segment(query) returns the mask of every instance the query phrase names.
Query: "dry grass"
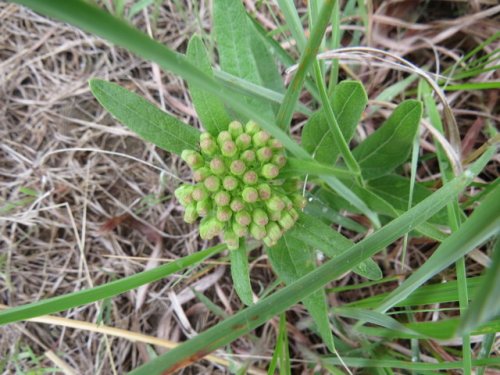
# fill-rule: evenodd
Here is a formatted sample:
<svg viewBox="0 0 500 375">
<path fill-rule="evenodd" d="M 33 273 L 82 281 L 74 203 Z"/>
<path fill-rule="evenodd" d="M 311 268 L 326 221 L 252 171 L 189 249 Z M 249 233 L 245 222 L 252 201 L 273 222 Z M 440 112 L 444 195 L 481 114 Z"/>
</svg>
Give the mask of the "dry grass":
<svg viewBox="0 0 500 375">
<path fill-rule="evenodd" d="M 94 100 L 86 83 L 91 77 L 100 77 L 117 82 L 155 102 L 165 110 L 192 124 L 197 124 L 184 82 L 99 39 L 11 4 L 1 3 L 0 8 L 0 246 L 0 303 L 13 306 L 90 287 L 153 267 L 165 258 L 172 259 L 187 255 L 206 245 L 200 241 L 194 228 L 183 223 L 181 211 L 171 196 L 180 178 L 188 178 L 188 171 L 178 159 L 146 143 L 114 121 Z M 221 320 L 195 297 L 190 288 L 195 286 L 230 315 L 242 307 L 232 288 L 226 263 L 208 262 L 184 276 L 175 276 L 101 303 L 61 313 L 60 317 L 85 322 L 96 322 L 102 318 L 105 325 L 172 342 L 180 342 Z M 364 44 L 388 50 L 421 66 L 432 60 L 439 72 L 456 61 L 459 56 L 490 36 L 498 26 L 492 18 L 498 11 L 492 2 L 476 0 L 468 4 L 459 1 L 441 2 L 440 6 L 463 15 L 445 19 L 436 6 L 430 6 L 427 16 L 414 19 L 415 1 L 387 1 L 381 6 L 375 2 Z M 26 372 L 31 369 L 57 367 L 68 374 L 100 374 L 123 373 L 149 359 L 148 339 L 140 343 L 105 330 L 75 329 L 60 322 L 51 324 L 24 323 L 0 327 L 0 358 L 8 359 L 4 373 Z M 484 143 L 484 120 L 499 119 L 493 110 L 498 97 L 494 91 L 459 91 L 448 95 L 462 138 L 464 157 Z M 185 1 L 184 10 L 177 9 L 173 1 L 166 1 L 160 11 L 154 36 L 172 48 L 182 50 L 191 34 L 202 29 L 209 31 L 210 17 L 205 1 L 195 16 L 192 1 Z M 265 369 L 266 360 L 272 353 L 277 322 L 273 320 L 257 331 L 259 337 L 247 337 L 236 341 L 231 348 L 239 362 L 253 357 L 252 367 Z M 302 346 L 321 348 L 317 338 L 304 328 L 305 311 L 297 306 L 290 314 L 292 351 L 297 360 L 304 359 Z M 370 99 L 401 77 L 400 73 L 364 65 L 355 75 L 367 83 Z M 267 286 L 274 278 L 261 252 L 255 252 L 252 274 L 254 286 Z M 182 373 L 225 373 L 224 366 L 214 359 L 193 365 Z M 400 268 L 398 262 L 401 246 L 396 246 L 382 264 L 387 275 Z M 133 20 L 138 27 L 151 32 L 150 15 L 141 13 Z M 331 297 L 334 304 L 363 297 L 360 293 L 347 292 Z M 379 115 L 366 118 L 361 136 L 372 131 Z M 269 28 L 277 27 L 267 12 L 261 12 L 258 19 Z M 425 259 L 425 250 L 416 249 L 413 267 Z M 346 275 L 337 286 L 359 281 L 355 276 Z M 491 71 L 476 80 L 498 79 L 498 73 Z M 298 361 L 293 364 L 297 372 L 306 371 L 302 362 Z M 422 145 L 432 150 L 431 139 L 422 138 Z M 495 176 L 493 166 L 484 178 Z M 398 346 L 394 349 L 404 352 L 406 348 Z M 228 353 L 215 353 L 221 359 Z M 366 293 L 380 292 L 366 289 Z"/>
</svg>

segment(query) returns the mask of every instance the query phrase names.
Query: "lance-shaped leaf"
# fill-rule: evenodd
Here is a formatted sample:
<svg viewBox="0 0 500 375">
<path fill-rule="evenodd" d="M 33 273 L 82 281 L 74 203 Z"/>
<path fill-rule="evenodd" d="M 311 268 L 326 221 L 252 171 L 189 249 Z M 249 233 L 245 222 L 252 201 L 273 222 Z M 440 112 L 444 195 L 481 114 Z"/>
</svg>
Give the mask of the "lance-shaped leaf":
<svg viewBox="0 0 500 375">
<path fill-rule="evenodd" d="M 124 125 L 131 129 L 144 139 L 167 151 L 175 153 L 180 155 L 184 149 L 196 149 L 198 146 L 200 131 L 186 124 L 172 116 L 162 111 L 150 102 L 138 95 L 131 92 L 116 84 L 94 78 L 90 82 L 90 87 L 93 94 L 102 106 Z"/>
<path fill-rule="evenodd" d="M 240 241 L 240 248 L 230 251 L 231 268 L 231 272 L 232 278 L 234 285 L 236 291 L 241 300 L 247 305 L 251 305 L 253 303 L 252 292 L 250 281 L 249 272 L 248 257 L 246 249 L 245 241 Z"/>
</svg>

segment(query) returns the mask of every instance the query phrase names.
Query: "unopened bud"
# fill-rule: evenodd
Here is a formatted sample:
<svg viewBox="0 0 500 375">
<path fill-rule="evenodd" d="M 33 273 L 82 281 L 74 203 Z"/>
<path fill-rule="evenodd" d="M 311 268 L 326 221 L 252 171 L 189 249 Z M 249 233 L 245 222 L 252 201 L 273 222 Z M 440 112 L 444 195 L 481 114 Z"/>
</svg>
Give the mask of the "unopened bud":
<svg viewBox="0 0 500 375">
<path fill-rule="evenodd" d="M 197 168 L 202 166 L 204 162 L 203 158 L 202 157 L 198 152 L 191 150 L 183 150 L 181 154 L 181 158 L 192 168 Z"/>
<path fill-rule="evenodd" d="M 291 216 L 288 212 L 283 212 L 279 221 L 278 222 L 283 229 L 286 230 L 290 229 L 294 224 L 294 222 L 295 222 Z"/>
<path fill-rule="evenodd" d="M 243 133 L 236 139 L 236 143 L 237 147 L 241 150 L 243 150 L 247 149 L 250 145 L 252 140 L 250 135 L 245 133 Z"/>
<path fill-rule="evenodd" d="M 219 175 L 223 174 L 225 172 L 226 168 L 224 162 L 221 158 L 215 157 L 210 162 L 210 169 L 214 174 Z"/>
<path fill-rule="evenodd" d="M 195 170 L 194 170 L 193 174 L 193 178 L 196 182 L 200 182 L 202 181 L 211 174 L 209 169 L 205 167 L 202 167 Z"/>
<path fill-rule="evenodd" d="M 227 131 L 222 131 L 218 134 L 217 139 L 217 141 L 222 148 L 223 143 L 227 142 L 228 141 L 232 141 L 232 137 L 230 133 Z"/>
<path fill-rule="evenodd" d="M 268 146 L 272 148 L 274 150 L 282 150 L 283 148 L 283 144 L 278 140 L 274 138 L 271 138 L 268 143 Z"/>
<path fill-rule="evenodd" d="M 269 141 L 270 137 L 269 133 L 268 133 L 264 131 L 259 131 L 253 135 L 252 139 L 254 146 L 258 147 L 265 146 L 268 141 Z"/>
<path fill-rule="evenodd" d="M 202 152 L 203 153 L 210 156 L 211 155 L 213 155 L 217 150 L 217 146 L 214 140 L 212 139 L 205 139 L 200 141 L 200 148 Z"/>
<path fill-rule="evenodd" d="M 251 215 L 246 211 L 241 211 L 236 213 L 235 218 L 236 223 L 237 223 L 242 226 L 249 226 L 252 220 Z"/>
<path fill-rule="evenodd" d="M 299 216 L 298 212 L 295 209 L 291 208 L 293 209 L 289 210 L 290 215 L 294 221 L 294 222 L 298 220 Z"/>
<path fill-rule="evenodd" d="M 224 232 L 224 236 L 223 236 L 225 244 L 227 245 L 229 250 L 236 250 L 239 246 L 239 238 L 234 231 L 228 229 Z"/>
<path fill-rule="evenodd" d="M 281 168 L 286 165 L 287 160 L 285 155 L 283 154 L 277 154 L 272 157 L 272 163 L 276 165 L 280 168 Z"/>
<path fill-rule="evenodd" d="M 282 198 L 285 204 L 285 208 L 288 210 L 291 210 L 293 207 L 293 202 L 286 196 L 282 196 Z"/>
<path fill-rule="evenodd" d="M 295 194 L 293 195 L 292 196 L 292 201 L 295 207 L 296 207 L 302 210 L 303 209 L 305 208 L 307 201 L 305 197 L 299 194 Z"/>
<path fill-rule="evenodd" d="M 261 175 L 266 178 L 269 179 L 273 179 L 278 176 L 279 172 L 279 168 L 276 165 L 269 163 L 263 166 L 261 170 Z"/>
<path fill-rule="evenodd" d="M 200 230 L 200 237 L 203 239 L 208 240 L 213 238 L 220 233 L 221 233 L 224 227 L 224 224 L 215 218 L 211 217 L 205 217 L 200 223 L 199 232 Z"/>
<path fill-rule="evenodd" d="M 220 192 L 216 193 L 213 199 L 215 204 L 218 206 L 225 206 L 229 205 L 231 198 L 229 194 L 225 191 L 218 191 Z"/>
<path fill-rule="evenodd" d="M 264 226 L 268 224 L 269 220 L 267 213 L 262 209 L 261 209 L 258 208 L 253 211 L 252 216 L 253 222 L 261 226 Z"/>
<path fill-rule="evenodd" d="M 245 204 L 244 203 L 241 199 L 237 198 L 235 198 L 231 201 L 230 206 L 231 210 L 234 212 L 238 212 L 244 209 L 245 208 Z"/>
<path fill-rule="evenodd" d="M 278 241 L 282 236 L 283 233 L 282 230 L 278 224 L 274 222 L 270 222 L 266 227 L 267 235 L 269 237 L 274 241 Z"/>
<path fill-rule="evenodd" d="M 211 175 L 213 176 L 208 176 L 204 181 L 204 185 L 208 191 L 213 192 L 215 192 L 219 190 L 220 186 L 220 181 L 218 177 Z"/>
<path fill-rule="evenodd" d="M 245 150 L 241 155 L 241 159 L 248 163 L 248 164 L 253 162 L 256 160 L 256 156 L 254 151 L 252 150 Z"/>
<path fill-rule="evenodd" d="M 193 190 L 192 194 L 192 198 L 196 201 L 201 201 L 207 198 L 208 196 L 208 194 L 205 188 L 201 185 L 196 185 Z"/>
<path fill-rule="evenodd" d="M 267 208 L 271 211 L 282 211 L 285 207 L 285 202 L 279 197 L 275 195 L 265 202 Z"/>
<path fill-rule="evenodd" d="M 243 127 L 241 123 L 237 121 L 233 121 L 229 124 L 228 129 L 228 130 L 234 140 L 235 139 L 243 133 Z"/>
<path fill-rule="evenodd" d="M 198 216 L 197 210 L 196 209 L 196 205 L 193 203 L 192 203 L 185 208 L 184 217 L 184 221 L 190 224 L 195 222 L 197 220 Z"/>
<path fill-rule="evenodd" d="M 250 135 L 253 135 L 260 131 L 260 127 L 257 124 L 257 123 L 251 120 L 247 122 L 247 123 L 245 126 L 245 132 Z"/>
<path fill-rule="evenodd" d="M 225 141 L 221 146 L 221 152 L 224 156 L 228 157 L 232 157 L 237 154 L 237 149 L 236 145 L 233 141 L 227 140 L 229 141 Z"/>
<path fill-rule="evenodd" d="M 175 190 L 174 194 L 175 196 L 184 207 L 193 201 L 192 194 L 194 187 L 191 185 L 181 185 L 180 187 Z"/>
<path fill-rule="evenodd" d="M 268 200 L 271 196 L 271 189 L 269 185 L 267 184 L 259 184 L 257 188 L 260 199 L 264 200 Z"/>
<path fill-rule="evenodd" d="M 246 168 L 246 167 L 245 163 L 241 160 L 235 160 L 231 162 L 230 166 L 230 170 L 233 175 L 240 176 L 245 172 Z"/>
<path fill-rule="evenodd" d="M 222 222 L 226 222 L 230 220 L 232 215 L 232 213 L 231 209 L 227 206 L 222 206 L 224 207 L 218 207 L 216 212 L 216 216 L 218 220 Z"/>
<path fill-rule="evenodd" d="M 242 192 L 242 197 L 245 202 L 249 203 L 253 203 L 257 201 L 258 197 L 258 193 L 256 189 L 251 187 L 245 187 Z"/>
<path fill-rule="evenodd" d="M 238 180 L 235 177 L 231 176 L 225 176 L 223 180 L 223 186 L 225 190 L 230 191 L 231 191 L 237 188 L 238 184 Z"/>
<path fill-rule="evenodd" d="M 250 233 L 254 238 L 258 240 L 261 240 L 267 235 L 265 227 L 259 225 L 255 223 L 252 223 L 250 226 Z"/>
<path fill-rule="evenodd" d="M 263 238 L 263 241 L 266 246 L 270 248 L 274 246 L 275 244 L 276 246 L 276 241 L 272 240 L 269 236 L 267 236 Z"/>
<path fill-rule="evenodd" d="M 206 132 L 202 132 L 200 135 L 200 142 L 204 140 L 211 139 L 209 140 L 213 140 L 213 136 L 210 133 Z"/>
<path fill-rule="evenodd" d="M 247 226 L 243 226 L 237 223 L 238 222 L 233 222 L 232 227 L 233 230 L 235 234 L 239 237 L 243 237 L 247 235 L 248 233 L 248 228 Z"/>
<path fill-rule="evenodd" d="M 282 211 L 273 211 L 269 210 L 268 212 L 268 216 L 270 220 L 270 221 L 277 222 L 281 219 L 282 213 Z"/>
<path fill-rule="evenodd" d="M 273 157 L 273 151 L 268 147 L 263 147 L 257 150 L 257 159 L 261 162 L 265 162 L 270 161 Z"/>
<path fill-rule="evenodd" d="M 253 185 L 257 183 L 258 182 L 258 178 L 257 174 L 253 171 L 248 171 L 244 174 L 243 178 L 243 182 L 248 185 Z"/>
<path fill-rule="evenodd" d="M 210 211 L 212 207 L 210 199 L 205 199 L 196 203 L 196 210 L 198 214 L 198 215 L 203 217 L 207 216 Z"/>
</svg>

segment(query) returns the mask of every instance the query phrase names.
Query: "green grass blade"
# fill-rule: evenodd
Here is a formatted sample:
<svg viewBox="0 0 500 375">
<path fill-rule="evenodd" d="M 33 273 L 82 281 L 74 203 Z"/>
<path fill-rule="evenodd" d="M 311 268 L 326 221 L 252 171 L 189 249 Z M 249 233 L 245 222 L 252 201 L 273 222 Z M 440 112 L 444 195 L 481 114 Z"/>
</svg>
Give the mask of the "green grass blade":
<svg viewBox="0 0 500 375">
<path fill-rule="evenodd" d="M 360 242 L 356 244 L 348 251 L 336 258 L 329 261 L 315 270 L 289 285 L 200 334 L 167 353 L 134 370 L 132 374 L 143 375 L 165 371 L 173 371 L 182 368 L 188 363 L 203 357 L 221 346 L 231 342 L 261 325 L 273 316 L 282 312 L 308 295 L 349 270 L 355 265 L 372 256 L 395 240 L 425 221 L 448 203 L 450 199 L 457 196 L 472 180 L 482 169 L 491 156 L 490 152 L 487 161 L 485 156 L 473 164 L 471 168 L 402 215 Z"/>
<path fill-rule="evenodd" d="M 161 279 L 201 262 L 205 259 L 218 253 L 225 249 L 226 245 L 217 245 L 158 267 L 151 270 L 146 271 L 108 283 L 104 285 L 56 297 L 45 299 L 41 301 L 10 308 L 6 310 L 0 311 L 0 325 L 14 322 L 48 314 L 52 314 L 72 308 L 115 296 L 138 287 Z"/>
<path fill-rule="evenodd" d="M 335 167 L 331 167 L 327 165 L 320 163 L 315 162 L 311 160 L 306 160 L 289 157 L 286 166 L 283 168 L 281 173 L 285 174 L 298 175 L 310 175 L 321 176 L 321 175 L 338 177 L 343 178 L 353 178 L 353 173 L 347 169 Z"/>
<path fill-rule="evenodd" d="M 231 273 L 234 286 L 235 289 L 242 302 L 248 306 L 253 304 L 252 290 L 250 282 L 249 268 L 247 251 L 245 241 L 240 241 L 240 247 L 235 250 L 230 250 L 231 269 Z"/>
<path fill-rule="evenodd" d="M 302 24 L 293 1 L 289 0 L 278 0 L 278 4 L 287 24 L 288 28 L 290 31 L 297 44 L 297 46 L 300 52 L 303 52 L 306 46 L 307 40 L 306 40 Z"/>
</svg>

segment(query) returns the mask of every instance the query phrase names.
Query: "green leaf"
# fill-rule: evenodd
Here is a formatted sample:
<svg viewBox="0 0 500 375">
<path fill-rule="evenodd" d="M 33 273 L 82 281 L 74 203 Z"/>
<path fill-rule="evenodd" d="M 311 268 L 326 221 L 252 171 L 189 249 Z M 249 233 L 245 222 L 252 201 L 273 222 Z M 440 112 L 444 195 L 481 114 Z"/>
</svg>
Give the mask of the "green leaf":
<svg viewBox="0 0 500 375">
<path fill-rule="evenodd" d="M 92 79 L 89 83 L 92 92 L 101 105 L 123 124 L 138 134 L 144 139 L 153 143 L 159 147 L 167 151 L 179 154 L 186 149 L 197 149 L 198 145 L 200 131 L 167 114 L 145 99 L 123 88 L 116 84 L 97 79 Z"/>
<path fill-rule="evenodd" d="M 486 272 L 484 279 L 473 298 L 471 303 L 461 323 L 460 329 L 461 333 L 468 333 L 479 325 L 488 321 L 496 317 L 500 317 L 500 241 L 497 240 L 493 255 L 493 260 L 491 265 Z"/>
<path fill-rule="evenodd" d="M 256 84 L 262 84 L 255 57 L 252 50 L 250 34 L 252 30 L 244 7 L 241 1 L 229 0 L 214 0 L 213 7 L 213 16 L 214 28 L 216 36 L 220 62 L 222 70 Z M 244 98 L 249 108 L 252 108 L 269 118 L 273 118 L 272 112 L 269 103 L 265 103 L 254 99 Z"/>
<path fill-rule="evenodd" d="M 290 238 L 287 232 L 280 240 L 277 245 L 267 249 L 268 256 L 273 268 L 277 274 L 287 285 L 294 282 L 315 269 L 315 263 L 314 254 L 308 246 L 299 240 Z M 331 331 L 328 314 L 328 309 L 324 289 L 319 289 L 302 300 L 304 304 L 310 313 L 317 326 L 319 333 L 328 347 L 330 351 L 334 350 L 333 336 Z"/>
<path fill-rule="evenodd" d="M 387 174 L 406 161 L 412 148 L 413 140 L 417 131 L 422 113 L 422 105 L 419 101 L 411 100 L 407 100 L 399 105 L 385 123 L 352 151 L 362 170 L 362 174 L 365 179 L 373 179 Z"/>
<path fill-rule="evenodd" d="M 231 270 L 232 279 L 234 284 L 235 289 L 242 302 L 248 306 L 253 304 L 252 290 L 250 282 L 248 259 L 246 248 L 245 241 L 240 241 L 240 247 L 234 250 L 230 250 Z"/>
<path fill-rule="evenodd" d="M 315 217 L 301 213 L 295 225 L 287 232 L 289 236 L 298 241 L 303 242 L 312 247 L 320 250 L 330 258 L 334 258 L 347 251 L 354 245 L 354 243 Z M 382 278 L 382 273 L 379 267 L 371 258 L 355 266 L 352 270 L 356 273 L 371 280 L 378 280 Z"/>
<path fill-rule="evenodd" d="M 220 132 L 227 129 L 228 125 L 231 120 L 224 107 L 222 101 L 218 98 L 199 88 L 195 85 L 190 84 L 189 87 L 195 109 L 205 129 L 214 136 Z M 213 78 L 213 73 L 208 55 L 200 37 L 195 34 L 189 41 L 186 56 L 191 63 L 209 76 Z"/>
<path fill-rule="evenodd" d="M 368 101 L 366 93 L 361 83 L 356 81 L 344 81 L 335 86 L 331 102 L 332 108 L 342 133 L 347 143 L 353 137 L 355 130 Z M 333 137 L 326 120 L 324 110 L 318 110 L 309 120 L 305 126 L 302 133 L 302 143 L 304 148 L 318 161 L 328 164 L 334 164 L 340 152 Z"/>
</svg>

